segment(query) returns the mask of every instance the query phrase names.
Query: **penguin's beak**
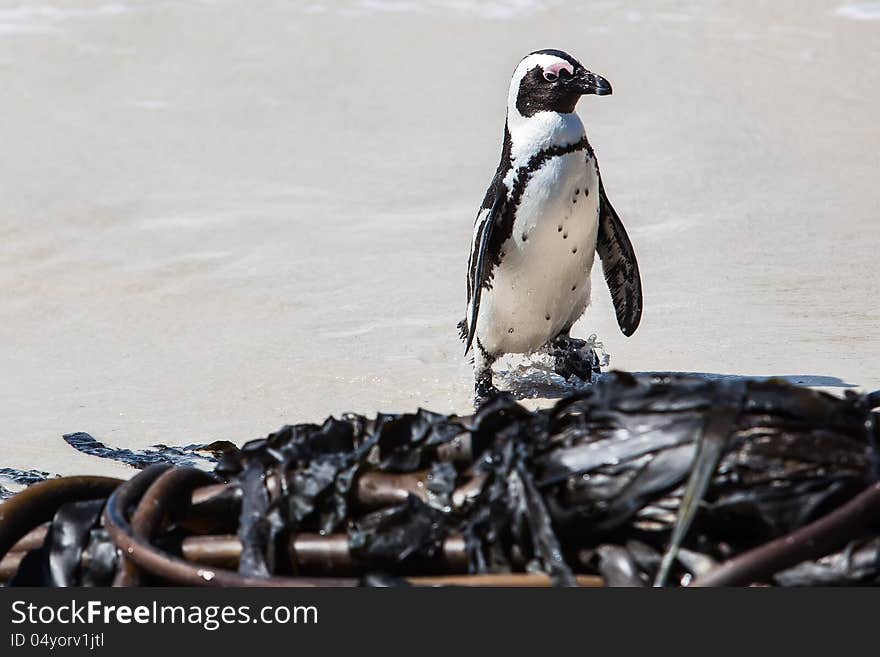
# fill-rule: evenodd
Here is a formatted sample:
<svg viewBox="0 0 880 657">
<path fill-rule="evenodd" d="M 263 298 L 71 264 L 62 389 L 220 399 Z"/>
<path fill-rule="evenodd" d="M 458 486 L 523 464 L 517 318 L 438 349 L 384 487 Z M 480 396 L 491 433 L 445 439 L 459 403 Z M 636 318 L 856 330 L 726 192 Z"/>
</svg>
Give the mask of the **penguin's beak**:
<svg viewBox="0 0 880 657">
<path fill-rule="evenodd" d="M 574 76 L 573 80 L 577 89 L 582 95 L 593 94 L 601 96 L 612 94 L 612 88 L 609 82 L 604 78 L 585 69 L 583 69 Z"/>
</svg>

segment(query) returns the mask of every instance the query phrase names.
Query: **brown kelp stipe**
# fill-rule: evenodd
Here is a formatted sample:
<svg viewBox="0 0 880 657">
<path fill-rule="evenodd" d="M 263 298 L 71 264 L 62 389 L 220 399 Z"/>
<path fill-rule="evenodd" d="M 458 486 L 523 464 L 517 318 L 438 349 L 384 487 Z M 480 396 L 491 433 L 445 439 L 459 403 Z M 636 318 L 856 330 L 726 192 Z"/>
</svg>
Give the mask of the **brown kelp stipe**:
<svg viewBox="0 0 880 657">
<path fill-rule="evenodd" d="M 280 587 L 355 586 L 358 581 L 339 578 L 288 578 L 284 577 L 260 578 L 243 576 L 227 570 L 203 568 L 155 548 L 146 539 L 136 535 L 122 510 L 138 503 L 143 490 L 168 470 L 168 466 L 157 464 L 148 468 L 118 489 L 109 499 L 104 512 L 103 521 L 113 541 L 125 558 L 168 584 L 188 586 L 227 586 L 246 587 L 251 586 Z M 162 487 L 167 491 L 176 492 L 177 484 L 187 481 L 185 476 Z M 117 576 L 117 580 L 126 578 Z"/>
<path fill-rule="evenodd" d="M 158 476 L 151 482 L 134 510 L 131 520 L 131 530 L 133 534 L 147 542 L 151 541 L 161 528 L 165 515 L 174 510 L 182 514 L 189 504 L 192 491 L 197 485 L 211 483 L 215 479 L 206 472 L 188 468 L 165 469 L 161 466 L 151 466 Z M 132 560 L 122 557 L 113 586 L 133 586 L 139 584 L 139 576 L 137 568 Z M 153 473 L 145 470 L 137 478 L 145 478 L 145 483 L 151 480 Z"/>
<path fill-rule="evenodd" d="M 766 580 L 776 573 L 806 561 L 819 558 L 841 549 L 850 541 L 872 530 L 880 531 L 880 483 L 871 486 L 842 506 L 816 521 L 796 531 L 740 555 L 693 581 L 691 586 L 702 587 L 739 586 Z"/>
<path fill-rule="evenodd" d="M 62 478 L 36 484 L 0 505 L 1 582 L 17 585 L 156 586 L 591 586 L 846 585 L 880 583 L 880 435 L 875 408 L 880 396 L 846 393 L 842 398 L 776 381 L 716 381 L 677 375 L 651 376 L 616 373 L 540 412 L 529 411 L 507 396 L 497 397 L 468 418 L 430 413 L 329 418 L 324 423 L 293 425 L 236 449 L 225 449 L 212 474 L 175 461 L 200 447 L 168 448 L 169 462 L 159 452 L 142 455 L 146 468 L 126 483 L 100 478 Z"/>
</svg>

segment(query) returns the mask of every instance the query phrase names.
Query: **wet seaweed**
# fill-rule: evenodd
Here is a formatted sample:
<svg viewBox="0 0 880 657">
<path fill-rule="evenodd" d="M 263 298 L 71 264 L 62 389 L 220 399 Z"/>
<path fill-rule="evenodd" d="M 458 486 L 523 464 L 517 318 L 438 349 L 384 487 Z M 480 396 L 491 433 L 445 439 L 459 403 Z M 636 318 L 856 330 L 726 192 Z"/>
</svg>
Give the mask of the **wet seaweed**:
<svg viewBox="0 0 880 657">
<path fill-rule="evenodd" d="M 194 467 L 202 469 L 213 469 L 222 454 L 237 447 L 228 441 L 217 441 L 207 444 L 192 444 L 181 447 L 176 447 L 158 444 L 144 450 L 137 450 L 109 447 L 86 432 L 74 432 L 63 436 L 65 442 L 78 451 L 87 455 L 116 461 L 138 469 L 143 469 L 155 463 L 165 463 L 181 467 Z"/>
<path fill-rule="evenodd" d="M 30 552 L 24 560 L 11 584 L 18 586 L 46 585 L 51 586 L 75 586 L 84 579 L 80 570 L 83 552 L 90 537 L 90 532 L 96 527 L 104 505 L 104 499 L 77 502 L 63 505 L 54 516 L 43 544 L 40 548 Z"/>
<path fill-rule="evenodd" d="M 47 479 L 59 476 L 40 470 L 22 470 L 13 468 L 3 467 L 0 470 L 0 502 L 12 496 L 24 488 Z"/>
<path fill-rule="evenodd" d="M 587 547 L 623 537 L 637 537 L 662 554 L 672 536 L 706 423 L 716 423 L 711 461 L 703 473 L 689 518 L 675 538 L 685 557 L 670 551 L 665 568 L 694 574 L 683 562 L 714 562 L 805 525 L 875 481 L 875 432 L 866 430 L 869 408 L 856 395 L 843 399 L 774 382 L 739 382 L 734 385 L 681 376 L 654 378 L 617 374 L 586 391 L 567 397 L 551 408 L 530 413 L 508 396 L 499 396 L 470 417 L 442 416 L 424 411 L 396 416 L 380 415 L 375 420 L 353 415 L 315 425 L 296 425 L 227 455 L 218 471 L 240 479 L 244 462 L 272 462 L 265 472 L 283 473 L 275 506 L 296 511 L 277 518 L 276 534 L 295 530 L 328 533 L 347 528 L 355 555 L 368 563 L 380 555 L 364 546 L 395 545 L 398 562 L 437 552 L 441 537 L 426 533 L 426 527 L 445 527 L 445 535 L 463 535 L 471 573 L 507 572 L 522 568 L 550 573 L 558 584 L 571 583 L 572 543 Z M 369 523 L 346 518 L 353 480 L 368 472 L 412 473 L 440 461 L 445 467 L 446 488 L 459 487 L 479 472 L 483 481 L 462 505 L 439 503 L 436 518 L 411 499 L 369 518 Z M 468 445 L 468 459 L 455 461 L 456 450 L 443 449 L 454 441 Z M 391 549 L 375 561 L 385 569 Z M 650 575 L 665 577 L 659 564 Z M 623 562 L 617 550 L 617 571 Z"/>
<path fill-rule="evenodd" d="M 216 484 L 201 492 L 169 488 L 178 498 L 163 503 L 178 512 L 156 519 L 148 538 L 134 534 L 140 501 L 160 494 L 160 483 L 191 462 L 200 445 L 142 453 L 108 448 L 84 433 L 75 443 L 97 455 L 154 465 L 113 493 L 98 524 L 93 516 L 57 513 L 42 552 L 22 562 L 32 581 L 107 584 L 110 571 L 141 570 L 151 583 L 251 585 L 257 583 L 285 585 L 328 584 L 404 585 L 426 577 L 460 574 L 511 582 L 530 573 L 545 573 L 555 585 L 583 584 L 585 576 L 600 575 L 607 585 L 633 586 L 760 582 L 781 585 L 869 583 L 880 579 L 875 523 L 869 526 L 864 510 L 879 506 L 876 398 L 849 393 L 842 398 L 776 381 L 720 382 L 678 375 L 656 376 L 613 373 L 593 386 L 561 399 L 553 407 L 531 412 L 506 395 L 497 396 L 470 416 L 442 415 L 423 410 L 408 414 L 346 415 L 317 424 L 290 425 L 234 450 L 225 445 L 214 470 Z M 47 564 L 73 564 L 78 556 L 89 567 L 49 570 Z M 205 527 L 229 527 L 232 535 L 205 536 Z M 173 561 L 181 553 L 193 562 Z"/>
<path fill-rule="evenodd" d="M 880 584 L 880 537 L 874 537 L 852 541 L 842 550 L 813 561 L 807 561 L 776 574 L 773 579 L 776 584 L 783 586 L 836 586 L 875 585 Z"/>
</svg>

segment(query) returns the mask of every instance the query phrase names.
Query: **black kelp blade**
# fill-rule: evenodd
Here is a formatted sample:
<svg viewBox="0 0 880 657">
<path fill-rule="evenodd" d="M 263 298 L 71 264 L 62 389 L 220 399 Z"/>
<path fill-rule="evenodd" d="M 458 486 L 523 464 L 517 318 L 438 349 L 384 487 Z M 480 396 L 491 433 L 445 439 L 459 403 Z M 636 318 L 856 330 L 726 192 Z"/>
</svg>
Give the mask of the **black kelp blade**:
<svg viewBox="0 0 880 657">
<path fill-rule="evenodd" d="M 83 431 L 63 435 L 64 440 L 76 450 L 88 455 L 114 460 L 139 469 L 143 469 L 155 463 L 166 463 L 182 467 L 198 467 L 204 469 L 209 469 L 214 467 L 220 454 L 237 449 L 235 445 L 227 441 L 218 441 L 208 444 L 193 444 L 182 447 L 173 447 L 159 444 L 143 450 L 109 447 Z"/>
</svg>

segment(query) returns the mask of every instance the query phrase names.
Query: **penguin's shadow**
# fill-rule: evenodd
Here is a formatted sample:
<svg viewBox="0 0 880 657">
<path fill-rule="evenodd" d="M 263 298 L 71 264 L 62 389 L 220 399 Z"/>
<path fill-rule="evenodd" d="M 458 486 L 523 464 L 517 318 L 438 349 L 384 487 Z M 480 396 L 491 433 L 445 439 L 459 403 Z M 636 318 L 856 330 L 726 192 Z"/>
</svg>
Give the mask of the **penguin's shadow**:
<svg viewBox="0 0 880 657">
<path fill-rule="evenodd" d="M 558 399 L 572 393 L 589 387 L 591 383 L 574 378 L 568 381 L 551 371 L 537 367 L 526 372 L 514 370 L 502 373 L 503 388 L 517 400 L 542 398 L 547 399 Z M 701 378 L 710 381 L 765 381 L 771 379 L 781 379 L 798 386 L 834 388 L 855 388 L 857 384 L 849 383 L 835 376 L 794 374 L 767 376 L 757 376 L 701 372 L 667 371 L 632 372 L 637 375 L 660 376 L 687 376 Z M 593 379 L 599 381 L 608 374 L 604 373 Z"/>
</svg>

